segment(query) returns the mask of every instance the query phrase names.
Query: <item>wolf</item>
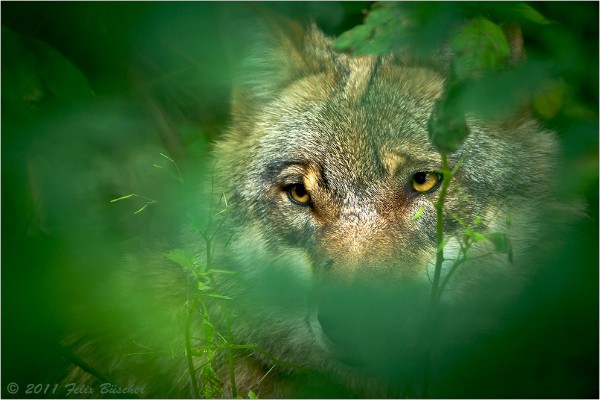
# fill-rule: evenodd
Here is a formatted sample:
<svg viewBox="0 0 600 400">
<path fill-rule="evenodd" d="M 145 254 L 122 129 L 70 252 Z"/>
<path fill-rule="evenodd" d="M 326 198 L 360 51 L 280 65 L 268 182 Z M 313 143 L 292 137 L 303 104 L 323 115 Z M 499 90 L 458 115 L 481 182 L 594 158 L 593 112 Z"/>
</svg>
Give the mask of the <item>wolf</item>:
<svg viewBox="0 0 600 400">
<path fill-rule="evenodd" d="M 170 252 L 151 250 L 130 254 L 117 273 L 97 284 L 91 320 L 64 342 L 73 367 L 65 381 L 96 390 L 92 396 L 189 397 L 377 397 L 420 396 L 424 379 L 431 395 L 443 395 L 444 379 L 469 355 L 473 355 L 486 332 L 499 332 L 506 309 L 543 262 L 541 255 L 549 246 L 550 224 L 573 211 L 557 198 L 553 176 L 557 165 L 558 139 L 527 115 L 500 121 L 466 115 L 470 134 L 459 150 L 448 155 L 448 164 L 456 170 L 444 193 L 443 244 L 439 243 L 437 204 L 445 178 L 441 156 L 428 138 L 428 122 L 437 100 L 443 95 L 446 78 L 438 67 L 397 54 L 358 57 L 334 51 L 333 40 L 313 26 L 273 23 L 253 35 L 233 96 L 231 126 L 215 146 L 210 181 L 202 193 L 189 199 L 186 210 L 197 209 Z M 430 300 L 437 254 L 443 246 L 441 280 L 444 284 L 438 303 Z M 490 238 L 503 238 L 503 250 Z"/>
</svg>

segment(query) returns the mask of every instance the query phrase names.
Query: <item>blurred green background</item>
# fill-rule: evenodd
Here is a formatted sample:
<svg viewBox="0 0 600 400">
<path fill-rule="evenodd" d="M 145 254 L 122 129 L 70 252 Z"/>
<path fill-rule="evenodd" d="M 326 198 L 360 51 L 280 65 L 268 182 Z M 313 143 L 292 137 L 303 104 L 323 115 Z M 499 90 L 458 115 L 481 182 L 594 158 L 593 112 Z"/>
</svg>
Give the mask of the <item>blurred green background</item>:
<svg viewBox="0 0 600 400">
<path fill-rule="evenodd" d="M 132 192 L 167 205 L 179 193 L 172 163 L 158 153 L 169 154 L 186 172 L 203 165 L 212 142 L 223 132 L 228 122 L 230 91 L 234 68 L 245 38 L 239 22 L 255 11 L 239 3 L 87 2 L 2 2 L 2 397 L 11 397 L 6 385 L 14 381 L 22 388 L 31 383 L 56 384 L 68 364 L 60 355 L 59 343 L 71 315 L 78 312 L 78 287 L 86 288 L 105 273 L 104 266 L 115 262 L 130 243 L 150 237 L 167 242 L 181 216 L 171 207 L 148 206 L 141 214 L 133 214 L 148 201 L 137 197 L 116 206 L 109 201 Z M 596 397 L 598 393 L 598 2 L 549 2 L 530 4 L 552 23 L 544 28 L 524 26 L 525 43 L 529 56 L 546 62 L 554 82 L 537 109 L 543 124 L 559 132 L 564 151 L 563 196 L 586 199 L 587 217 L 575 223 L 564 253 L 533 285 L 528 318 L 515 327 L 512 337 L 503 338 L 490 353 L 501 353 L 508 348 L 536 361 L 538 382 L 516 381 L 485 389 L 499 397 L 519 394 L 523 397 Z M 338 35 L 361 23 L 370 2 L 284 2 L 259 5 L 303 22 L 314 20 L 326 33 Z M 476 360 L 463 371 L 473 375 L 474 385 L 488 385 L 485 376 L 498 371 L 478 371 Z M 490 3 L 488 14 L 510 5 Z M 45 397 L 20 391 L 16 397 Z M 511 369 L 509 358 L 497 370 Z M 461 388 L 449 388 L 447 393 L 460 395 Z"/>
</svg>

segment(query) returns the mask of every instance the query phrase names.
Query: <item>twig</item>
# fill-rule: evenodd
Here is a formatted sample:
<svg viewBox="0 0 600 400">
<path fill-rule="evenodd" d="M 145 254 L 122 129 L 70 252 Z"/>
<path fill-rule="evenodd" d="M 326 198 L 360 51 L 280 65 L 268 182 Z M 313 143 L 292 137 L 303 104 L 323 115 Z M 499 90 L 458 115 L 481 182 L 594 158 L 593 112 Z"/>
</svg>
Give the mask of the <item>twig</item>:
<svg viewBox="0 0 600 400">
<path fill-rule="evenodd" d="M 193 390 L 194 398 L 198 398 L 200 397 L 199 393 L 198 382 L 197 382 L 195 370 L 193 362 L 193 357 L 191 347 L 190 334 L 190 330 L 192 315 L 194 307 L 190 307 L 189 301 L 188 303 L 188 311 L 185 326 L 185 341 L 186 357 L 188 365 L 188 370 Z"/>
<path fill-rule="evenodd" d="M 423 398 L 427 398 L 429 393 L 429 387 L 431 368 L 431 356 L 433 344 L 434 321 L 436 316 L 440 297 L 440 280 L 443 261 L 444 263 L 443 240 L 443 207 L 448 186 L 452 178 L 455 171 L 450 171 L 448 166 L 447 153 L 441 152 L 442 164 L 442 171 L 443 179 L 440 194 L 435 206 L 437 213 L 437 223 L 436 227 L 437 241 L 438 249 L 437 247 L 436 261 L 428 311 L 425 324 L 425 331 L 426 335 L 424 369 L 423 384 L 422 388 Z"/>
</svg>

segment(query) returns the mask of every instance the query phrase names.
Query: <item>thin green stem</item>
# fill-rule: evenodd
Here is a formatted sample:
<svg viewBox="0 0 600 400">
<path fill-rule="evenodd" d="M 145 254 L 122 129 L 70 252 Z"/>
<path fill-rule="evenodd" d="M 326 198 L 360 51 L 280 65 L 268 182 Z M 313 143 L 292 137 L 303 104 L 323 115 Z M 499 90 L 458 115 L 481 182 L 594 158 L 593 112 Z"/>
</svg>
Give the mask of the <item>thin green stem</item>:
<svg viewBox="0 0 600 400">
<path fill-rule="evenodd" d="M 466 240 L 463 246 L 461 243 L 461 248 L 459 254 L 457 258 L 443 280 L 439 288 L 440 297 L 452 276 L 458 268 L 461 265 L 466 262 L 467 257 L 467 253 L 470 247 L 470 243 Z"/>
<path fill-rule="evenodd" d="M 232 398 L 237 398 L 237 389 L 235 377 L 235 373 L 233 351 L 233 346 L 229 345 L 227 349 L 227 353 L 228 359 L 230 380 L 231 390 L 231 394 Z M 227 341 L 231 345 L 233 337 L 231 327 L 231 316 L 228 309 L 225 308 L 226 321 L 227 329 L 227 334 L 228 338 Z"/>
<path fill-rule="evenodd" d="M 437 246 L 436 261 L 427 317 L 425 324 L 425 334 L 426 340 L 424 354 L 424 369 L 423 384 L 422 388 L 423 398 L 427 398 L 429 393 L 429 387 L 431 368 L 431 356 L 433 344 L 434 323 L 439 303 L 440 295 L 440 282 L 442 267 L 444 261 L 443 240 L 443 230 L 444 226 L 443 221 L 443 209 L 445 198 L 450 181 L 453 176 L 453 171 L 449 171 L 447 154 L 441 152 L 443 179 L 439 197 L 435 205 L 437 216 L 436 232 L 437 240 Z"/>
<path fill-rule="evenodd" d="M 447 156 L 445 153 L 441 153 L 442 163 L 442 169 L 443 179 L 440 194 L 435 206 L 437 214 L 436 234 L 438 247 L 436 257 L 436 263 L 435 267 L 430 300 L 430 305 L 431 309 L 436 308 L 439 298 L 439 289 L 442 266 L 444 259 L 444 253 L 442 245 L 443 241 L 443 214 L 444 210 L 443 210 L 446 193 L 451 179 L 452 179 L 453 173 L 449 170 Z"/>
<path fill-rule="evenodd" d="M 188 370 L 193 390 L 194 398 L 200 398 L 198 384 L 196 377 L 196 373 L 193 362 L 193 357 L 192 353 L 190 335 L 190 331 L 192 316 L 195 307 L 191 307 L 188 301 L 188 311 L 185 326 L 185 341 L 186 357 L 188 365 Z"/>
<path fill-rule="evenodd" d="M 80 368 L 84 371 L 89 374 L 102 383 L 110 383 L 111 385 L 115 385 L 115 383 L 99 371 L 90 365 L 77 355 L 70 350 L 65 348 L 62 349 L 62 355 L 68 360 L 75 365 Z"/>
</svg>

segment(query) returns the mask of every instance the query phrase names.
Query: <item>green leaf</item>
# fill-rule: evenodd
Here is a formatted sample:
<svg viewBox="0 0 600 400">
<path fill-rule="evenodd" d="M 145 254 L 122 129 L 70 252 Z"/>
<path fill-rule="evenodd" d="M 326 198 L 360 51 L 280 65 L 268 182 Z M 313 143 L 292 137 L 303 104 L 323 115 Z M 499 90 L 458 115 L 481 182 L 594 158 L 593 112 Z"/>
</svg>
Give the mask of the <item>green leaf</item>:
<svg viewBox="0 0 600 400">
<path fill-rule="evenodd" d="M 388 53 L 401 47 L 407 43 L 410 35 L 409 31 L 406 28 L 407 12 L 406 7 L 397 3 L 389 2 L 391 3 L 375 3 L 369 12 L 363 24 L 355 27 L 348 31 L 340 35 L 334 43 L 334 49 L 341 51 L 349 51 L 356 55 L 378 55 Z"/>
<path fill-rule="evenodd" d="M 490 70 L 496 70 L 507 61 L 510 51 L 509 43 L 501 28 L 496 24 L 483 17 L 478 17 L 473 19 L 462 28 L 452 39 L 452 48 L 455 55 L 455 59 L 453 63 L 453 71 L 455 78 L 460 81 L 479 76 Z"/>
<path fill-rule="evenodd" d="M 183 267 L 189 270 L 193 270 L 194 268 L 195 257 L 193 253 L 190 252 L 183 249 L 178 248 L 162 254 L 170 260 Z"/>
<path fill-rule="evenodd" d="M 497 21 L 508 21 L 517 23 L 521 25 L 535 24 L 536 25 L 547 25 L 551 23 L 550 21 L 534 8 L 525 2 L 461 2 L 461 7 L 467 15 L 487 15 L 492 17 Z"/>
<path fill-rule="evenodd" d="M 248 393 L 248 398 L 251 399 L 258 399 L 259 397 L 251 390 L 249 390 Z"/>
<path fill-rule="evenodd" d="M 495 247 L 496 252 L 501 253 L 507 253 L 509 248 L 510 244 L 509 240 L 506 234 L 499 232 L 491 232 L 486 234 L 487 239 L 493 243 Z"/>
<path fill-rule="evenodd" d="M 208 297 L 225 300 L 232 300 L 232 298 L 228 296 L 216 294 L 202 294 L 202 296 L 207 297 Z"/>
<path fill-rule="evenodd" d="M 136 196 L 135 194 L 131 194 L 127 195 L 114 199 L 110 201 L 111 203 L 114 202 L 120 201 L 126 199 Z"/>
<path fill-rule="evenodd" d="M 138 214 L 143 211 L 147 208 L 149 204 L 146 204 L 144 205 L 140 208 L 134 212 L 134 214 Z"/>
<path fill-rule="evenodd" d="M 510 4 L 510 12 L 515 19 L 521 22 L 529 22 L 537 24 L 544 25 L 550 24 L 550 21 L 530 5 L 524 2 L 517 2 Z"/>
<path fill-rule="evenodd" d="M 490 232 L 485 235 L 488 240 L 493 243 L 496 252 L 502 254 L 507 254 L 510 262 L 513 263 L 513 252 L 512 245 L 509 238 L 505 233 L 497 232 Z"/>
<path fill-rule="evenodd" d="M 475 242 L 481 242 L 487 240 L 487 238 L 482 234 L 478 232 L 472 232 L 471 237 L 474 243 Z"/>
<path fill-rule="evenodd" d="M 226 270 L 214 269 L 210 269 L 203 273 L 207 275 L 210 274 L 220 274 L 231 275 L 235 275 L 236 273 L 237 272 Z"/>
<path fill-rule="evenodd" d="M 214 340 L 216 331 L 213 325 L 209 322 L 204 319 L 203 320 L 202 325 L 202 329 L 204 336 L 205 341 L 211 344 Z"/>
<path fill-rule="evenodd" d="M 202 292 L 203 291 L 207 291 L 212 289 L 213 288 L 209 286 L 200 281 L 198 281 L 197 284 L 197 289 Z"/>
<path fill-rule="evenodd" d="M 428 123 L 428 131 L 429 137 L 432 143 L 440 152 L 451 153 L 459 149 L 468 135 L 469 130 L 465 120 L 464 113 L 456 99 L 459 88 L 451 88 L 446 95 L 437 101 Z"/>
<path fill-rule="evenodd" d="M 415 221 L 419 219 L 422 215 L 424 211 L 424 207 L 422 205 L 416 212 L 411 219 L 413 221 Z"/>
<path fill-rule="evenodd" d="M 360 25 L 340 35 L 336 40 L 334 44 L 334 48 L 339 51 L 348 50 L 356 47 L 361 45 L 370 39 L 371 35 L 370 28 L 364 25 Z"/>
<path fill-rule="evenodd" d="M 437 252 L 439 253 L 448 243 L 449 242 L 449 238 L 444 238 L 437 248 Z"/>
<path fill-rule="evenodd" d="M 510 212 L 508 211 L 507 210 L 505 221 L 507 227 L 510 227 L 512 224 L 512 216 Z"/>
<path fill-rule="evenodd" d="M 200 375 L 204 383 L 203 388 L 202 398 L 217 398 L 221 397 L 222 390 L 223 384 L 219 377 L 214 370 L 210 362 L 202 366 L 200 370 Z"/>
<path fill-rule="evenodd" d="M 533 106 L 536 112 L 544 118 L 546 119 L 550 119 L 556 116 L 562 108 L 568 88 L 566 84 L 562 81 L 555 80 L 548 82 L 545 86 L 535 97 L 533 102 Z"/>
<path fill-rule="evenodd" d="M 75 103 L 84 100 L 91 99 L 92 92 L 85 77 L 72 62 L 47 43 L 15 33 L 3 26 L 2 31 L 2 53 L 5 57 L 2 64 L 2 75 L 10 79 L 3 79 L 2 101 L 11 108 L 20 112 L 29 113 L 33 110 L 32 106 L 38 106 L 46 102 Z"/>
</svg>

